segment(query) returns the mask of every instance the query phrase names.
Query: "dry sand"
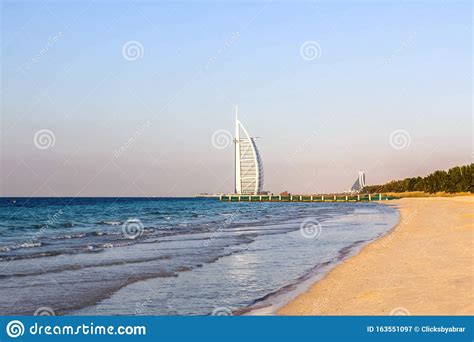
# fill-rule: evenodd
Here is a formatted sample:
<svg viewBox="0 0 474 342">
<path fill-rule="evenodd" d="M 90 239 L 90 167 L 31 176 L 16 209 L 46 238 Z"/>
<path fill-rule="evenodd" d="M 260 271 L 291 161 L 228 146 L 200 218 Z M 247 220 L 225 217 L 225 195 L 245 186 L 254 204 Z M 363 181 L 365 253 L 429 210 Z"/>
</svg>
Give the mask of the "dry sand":
<svg viewBox="0 0 474 342">
<path fill-rule="evenodd" d="M 278 311 L 279 315 L 381 315 L 400 314 L 423 315 L 474 315 L 474 195 L 460 197 L 408 198 L 388 202 L 399 206 L 401 218 L 399 223 L 390 233 L 368 245 L 357 255 L 345 261 L 334 269 L 324 278 Z"/>
</svg>

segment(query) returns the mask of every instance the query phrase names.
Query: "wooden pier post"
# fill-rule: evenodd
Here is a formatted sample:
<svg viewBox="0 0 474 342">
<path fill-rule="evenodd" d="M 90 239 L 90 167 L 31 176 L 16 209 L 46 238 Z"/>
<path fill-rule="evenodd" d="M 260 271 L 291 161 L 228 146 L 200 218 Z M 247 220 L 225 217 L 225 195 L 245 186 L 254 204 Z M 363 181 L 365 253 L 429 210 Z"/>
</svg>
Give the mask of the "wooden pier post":
<svg viewBox="0 0 474 342">
<path fill-rule="evenodd" d="M 334 202 L 337 202 L 337 199 L 335 194 L 334 198 Z"/>
<path fill-rule="evenodd" d="M 313 202 L 313 196 L 311 194 L 310 201 L 311 202 Z"/>
<path fill-rule="evenodd" d="M 321 199 L 323 203 L 324 201 L 324 196 L 321 196 Z"/>
<path fill-rule="evenodd" d="M 345 201 L 348 202 L 348 196 L 346 195 L 345 197 Z"/>
<path fill-rule="evenodd" d="M 357 201 L 360 202 L 360 195 L 357 195 Z"/>
</svg>

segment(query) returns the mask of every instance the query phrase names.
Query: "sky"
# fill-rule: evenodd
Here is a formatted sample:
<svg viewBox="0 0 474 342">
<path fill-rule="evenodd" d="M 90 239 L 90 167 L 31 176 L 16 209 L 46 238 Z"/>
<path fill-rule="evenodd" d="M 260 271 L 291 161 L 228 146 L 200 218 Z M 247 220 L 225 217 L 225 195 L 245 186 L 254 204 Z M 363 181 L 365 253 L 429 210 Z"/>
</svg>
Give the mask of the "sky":
<svg viewBox="0 0 474 342">
<path fill-rule="evenodd" d="M 1 172 L 0 196 L 186 196 L 204 192 L 231 192 L 233 188 L 233 150 L 234 106 L 239 105 L 240 119 L 251 135 L 256 136 L 265 171 L 264 189 L 273 192 L 324 193 L 348 190 L 355 180 L 359 170 L 365 170 L 367 184 L 380 184 L 390 180 L 427 174 L 433 171 L 472 162 L 472 6 L 470 1 L 244 1 L 222 2 L 192 1 L 170 2 L 148 1 L 117 2 L 99 1 L 33 1 L 29 2 L 5 1 L 1 3 Z"/>
</svg>

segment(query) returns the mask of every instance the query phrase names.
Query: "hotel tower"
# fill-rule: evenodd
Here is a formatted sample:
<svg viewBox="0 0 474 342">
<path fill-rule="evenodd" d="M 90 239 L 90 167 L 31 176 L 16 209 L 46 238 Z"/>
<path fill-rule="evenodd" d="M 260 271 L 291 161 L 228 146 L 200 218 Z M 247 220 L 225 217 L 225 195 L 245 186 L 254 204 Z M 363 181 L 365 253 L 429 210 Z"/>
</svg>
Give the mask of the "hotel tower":
<svg viewBox="0 0 474 342">
<path fill-rule="evenodd" d="M 365 180 L 365 172 L 363 171 L 359 171 L 358 177 L 354 183 L 350 190 L 350 192 L 361 192 L 366 185 Z"/>
<path fill-rule="evenodd" d="M 263 188 L 263 182 L 264 178 L 262 161 L 255 142 L 255 138 L 250 136 L 247 131 L 238 118 L 238 109 L 236 106 L 235 137 L 234 141 L 235 145 L 235 193 L 238 194 L 253 195 L 261 193 Z"/>
</svg>

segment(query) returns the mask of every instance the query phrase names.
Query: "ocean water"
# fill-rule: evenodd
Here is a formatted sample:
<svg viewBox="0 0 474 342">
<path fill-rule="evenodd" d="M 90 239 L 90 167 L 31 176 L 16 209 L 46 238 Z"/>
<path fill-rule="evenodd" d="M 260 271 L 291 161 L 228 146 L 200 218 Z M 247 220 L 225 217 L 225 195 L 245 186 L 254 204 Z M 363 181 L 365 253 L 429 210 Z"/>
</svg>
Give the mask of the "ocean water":
<svg viewBox="0 0 474 342">
<path fill-rule="evenodd" d="M 238 203 L 220 202 L 216 199 L 188 198 L 16 198 L 0 198 L 0 312 L 4 315 L 31 315 L 39 308 L 48 308 L 58 315 L 178 315 L 241 314 L 256 308 L 269 308 L 270 312 L 301 290 L 301 285 L 321 277 L 339 262 L 356 253 L 366 244 L 389 231 L 398 221 L 398 212 L 390 206 L 374 203 Z"/>
</svg>

